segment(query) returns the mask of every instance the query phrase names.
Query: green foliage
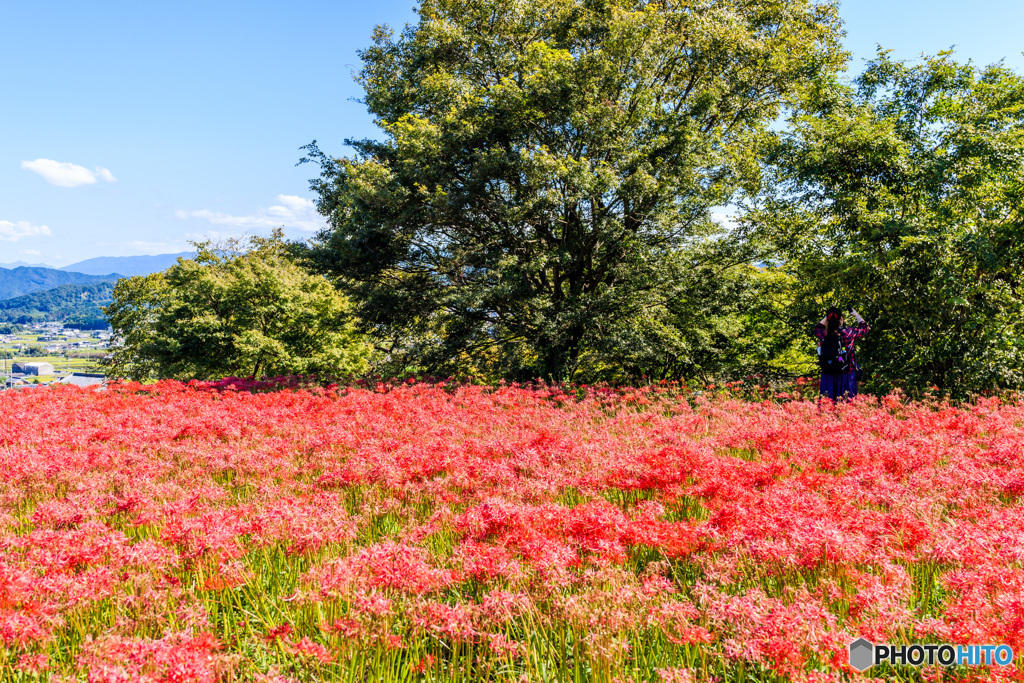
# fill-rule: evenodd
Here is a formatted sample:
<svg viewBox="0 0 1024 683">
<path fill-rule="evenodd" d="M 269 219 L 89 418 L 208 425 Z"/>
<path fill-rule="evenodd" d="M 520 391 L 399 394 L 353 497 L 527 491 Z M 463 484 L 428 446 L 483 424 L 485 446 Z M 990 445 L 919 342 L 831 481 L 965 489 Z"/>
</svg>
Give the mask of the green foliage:
<svg viewBox="0 0 1024 683">
<path fill-rule="evenodd" d="M 40 345 L 29 345 L 20 350 L 17 355 L 27 357 L 39 357 L 48 356 L 49 354 L 44 346 Z"/>
<path fill-rule="evenodd" d="M 663 380 L 695 379 L 705 383 L 737 380 L 757 376 L 765 381 L 796 377 L 814 370 L 806 355 L 807 340 L 785 323 L 792 300 L 793 277 L 778 269 L 742 264 L 726 266 L 706 266 L 693 269 L 684 295 L 632 319 L 630 324 L 611 331 L 596 350 L 584 355 L 583 364 L 587 369 L 580 379 L 636 382 L 645 378 Z"/>
<path fill-rule="evenodd" d="M 709 208 L 727 204 L 739 185 L 755 183 L 758 168 L 750 146 L 802 88 L 843 65 L 835 3 L 802 0 L 744 3 L 728 0 L 665 2 L 562 0 L 426 0 L 419 9 L 419 22 L 397 37 L 378 27 L 359 76 L 369 108 L 386 139 L 347 141 L 358 153 L 352 158 L 331 158 L 311 144 L 308 158 L 320 163 L 322 177 L 311 184 L 330 223 L 306 256 L 334 276 L 358 304 L 359 317 L 395 367 L 442 371 L 478 368 L 494 377 L 576 379 L 622 355 L 613 340 L 631 340 L 633 356 L 652 358 L 700 340 L 686 337 L 702 326 L 729 325 L 687 318 L 692 309 L 707 310 L 710 289 L 729 289 L 729 266 L 750 262 L 751 256 L 710 218 Z M 704 283 L 696 274 L 725 276 L 726 283 Z"/>
<path fill-rule="evenodd" d="M 64 353 L 64 356 L 68 359 L 79 359 L 100 360 L 109 354 L 104 350 L 95 350 L 81 349 L 79 350 L 69 350 Z"/>
<path fill-rule="evenodd" d="M 1024 326 L 1021 276 L 1024 259 L 1024 78 L 998 64 L 983 69 L 953 61 L 947 52 L 913 66 L 892 60 L 882 51 L 850 89 L 833 86 L 816 92 L 815 113 L 799 116 L 772 155 L 777 168 L 773 195 L 754 209 L 749 217 L 777 246 L 797 284 L 793 316 L 808 329 L 829 304 L 855 303 L 873 326 L 859 354 L 876 374 L 875 389 L 884 390 L 896 384 L 916 390 L 935 385 L 954 395 L 997 388 L 1024 387 Z"/>
<path fill-rule="evenodd" d="M 279 231 L 270 238 L 252 238 L 247 246 L 235 240 L 218 247 L 208 242 L 198 243 L 195 260 L 181 259 L 165 272 L 123 279 L 115 286 L 113 303 L 106 310 L 121 345 L 114 349 L 107 374 L 140 380 L 154 376 L 187 379 L 315 373 L 342 374 L 363 371 L 369 349 L 352 330 L 347 301 L 327 279 L 308 273 L 290 259 Z"/>
<path fill-rule="evenodd" d="M 4 321 L 24 324 L 48 321 L 63 322 L 66 326 L 81 329 L 99 329 L 107 327 L 107 321 L 101 307 L 111 301 L 114 284 L 114 279 L 87 284 L 65 284 L 43 291 L 39 291 L 0 302 L 0 321 Z"/>
</svg>

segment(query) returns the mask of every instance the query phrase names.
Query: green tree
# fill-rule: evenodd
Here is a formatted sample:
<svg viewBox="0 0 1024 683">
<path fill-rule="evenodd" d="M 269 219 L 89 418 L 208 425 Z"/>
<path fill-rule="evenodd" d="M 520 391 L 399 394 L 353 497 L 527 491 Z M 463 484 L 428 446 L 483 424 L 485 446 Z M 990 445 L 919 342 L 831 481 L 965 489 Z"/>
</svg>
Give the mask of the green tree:
<svg viewBox="0 0 1024 683">
<path fill-rule="evenodd" d="M 247 246 L 236 240 L 217 247 L 208 242 L 196 243 L 196 258 L 182 259 L 164 272 L 120 280 L 114 290 L 113 303 L 105 309 L 120 345 L 115 347 L 107 369 L 111 375 L 140 380 L 152 377 L 186 379 L 318 373 L 339 374 L 362 372 L 370 349 L 353 330 L 347 299 L 326 279 L 303 270 L 289 255 L 279 231 L 270 238 L 252 238 Z"/>
<path fill-rule="evenodd" d="M 734 263 L 704 263 L 691 269 L 678 297 L 631 317 L 626 323 L 603 330 L 597 343 L 581 355 L 579 380 L 589 382 L 602 380 L 634 382 L 646 379 L 691 379 L 706 383 L 717 383 L 759 376 L 764 381 L 793 378 L 814 370 L 806 353 L 807 341 L 805 333 L 787 325 L 794 284 L 793 277 L 777 268 L 744 262 Z"/>
<path fill-rule="evenodd" d="M 312 184 L 329 225 L 313 244 L 309 258 L 326 272 L 333 273 L 357 302 L 360 319 L 392 359 L 413 358 L 425 369 L 446 369 L 454 359 L 468 358 L 509 377 L 573 378 L 586 351 L 597 353 L 613 335 L 627 335 L 637 322 L 700 287 L 690 276 L 710 254 L 732 264 L 750 261 L 710 217 L 709 209 L 728 203 L 739 183 L 750 182 L 758 167 L 749 154 L 751 143 L 805 84 L 838 69 L 845 61 L 835 3 L 806 0 L 776 0 L 753 3 L 730 0 L 537 0 L 424 0 L 417 23 L 396 37 L 385 27 L 376 29 L 373 46 L 361 53 L 366 105 L 385 135 L 383 140 L 346 141 L 357 151 L 352 158 L 331 158 L 313 144 L 306 147 L 323 172 Z"/>
<path fill-rule="evenodd" d="M 1024 294 L 1021 290 L 1024 253 L 1024 78 L 999 64 L 984 68 L 955 62 L 947 52 L 912 65 L 891 59 L 882 51 L 850 89 L 835 86 L 816 93 L 817 112 L 799 116 L 772 155 L 776 168 L 773 191 L 748 216 L 775 244 L 797 282 L 794 318 L 814 322 L 831 303 L 856 303 L 873 327 L 860 352 L 876 376 L 875 388 L 882 390 L 897 385 L 917 390 L 934 384 L 955 395 L 995 388 L 1024 386 Z"/>
</svg>

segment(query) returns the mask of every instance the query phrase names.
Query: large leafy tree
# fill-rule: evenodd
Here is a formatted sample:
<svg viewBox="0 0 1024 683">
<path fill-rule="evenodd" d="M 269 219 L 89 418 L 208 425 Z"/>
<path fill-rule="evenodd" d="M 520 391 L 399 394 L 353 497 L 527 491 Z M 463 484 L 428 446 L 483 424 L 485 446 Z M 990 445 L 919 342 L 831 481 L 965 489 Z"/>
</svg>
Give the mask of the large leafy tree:
<svg viewBox="0 0 1024 683">
<path fill-rule="evenodd" d="M 160 273 L 121 279 L 114 289 L 113 301 L 106 311 L 120 344 L 114 348 L 107 373 L 138 380 L 151 378 L 208 379 L 223 377 L 323 373 L 336 376 L 365 370 L 369 347 L 353 329 L 348 302 L 326 278 L 305 271 L 290 257 L 280 231 L 270 238 L 252 237 L 248 245 L 236 240 L 217 246 L 209 242 L 197 243 L 195 259 L 179 259 L 176 265 Z"/>
<path fill-rule="evenodd" d="M 773 194 L 749 216 L 778 246 L 798 284 L 794 313 L 805 321 L 816 321 L 829 303 L 855 302 L 873 325 L 861 354 L 871 367 L 878 390 L 896 385 L 916 389 L 935 385 L 955 395 L 995 388 L 1024 386 L 1024 126 L 1024 78 L 999 64 L 984 68 L 954 61 L 949 52 L 912 64 L 894 61 L 883 51 L 849 89 L 837 86 L 817 92 L 817 113 L 800 115 L 773 155 L 777 170 Z"/>
<path fill-rule="evenodd" d="M 754 378 L 765 382 L 797 377 L 814 369 L 806 350 L 808 340 L 804 331 L 785 324 L 792 304 L 793 277 L 780 269 L 748 263 L 710 263 L 691 269 L 683 295 L 633 316 L 624 323 L 607 330 L 592 348 L 588 348 L 581 357 L 581 380 L 641 381 L 655 379 L 690 379 L 708 383 Z"/>
<path fill-rule="evenodd" d="M 710 217 L 709 208 L 727 203 L 737 187 L 756 172 L 749 145 L 804 85 L 836 70 L 846 59 L 837 42 L 841 31 L 834 2 L 775 0 L 754 3 L 732 0 L 424 0 L 417 23 L 397 36 L 383 26 L 375 31 L 373 46 L 361 53 L 365 102 L 384 134 L 383 140 L 350 140 L 355 156 L 334 159 L 310 144 L 308 158 L 320 163 L 322 175 L 312 183 L 329 226 L 315 241 L 310 258 L 341 281 L 358 304 L 361 320 L 394 359 L 408 353 L 432 370 L 467 356 L 508 376 L 572 377 L 585 350 L 599 351 L 610 337 L 627 335 L 642 317 L 662 313 L 702 283 L 693 275 L 710 264 L 721 266 L 750 260 Z"/>
</svg>

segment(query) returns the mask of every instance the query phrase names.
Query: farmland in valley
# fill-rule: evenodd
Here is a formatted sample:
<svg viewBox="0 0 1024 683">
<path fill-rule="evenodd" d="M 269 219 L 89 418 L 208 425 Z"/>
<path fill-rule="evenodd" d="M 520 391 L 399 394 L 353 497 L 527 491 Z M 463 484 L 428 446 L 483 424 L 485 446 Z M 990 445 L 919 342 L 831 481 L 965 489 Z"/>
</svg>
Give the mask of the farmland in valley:
<svg viewBox="0 0 1024 683">
<path fill-rule="evenodd" d="M 864 397 L 836 408 L 793 396 L 759 402 L 723 393 L 698 395 L 674 386 L 621 390 L 399 384 L 333 389 L 285 389 L 228 382 L 125 384 L 101 391 L 66 388 L 0 393 L 0 680 L 179 681 L 255 680 L 532 681 L 850 680 L 846 646 L 858 635 L 880 642 L 1008 644 L 1024 654 L 1024 404 L 1015 399 L 981 399 L 967 406 Z M 869 675 L 902 680 L 941 678 L 942 671 L 886 668 Z M 949 669 L 945 675 L 1017 678 L 1016 668 Z"/>
</svg>

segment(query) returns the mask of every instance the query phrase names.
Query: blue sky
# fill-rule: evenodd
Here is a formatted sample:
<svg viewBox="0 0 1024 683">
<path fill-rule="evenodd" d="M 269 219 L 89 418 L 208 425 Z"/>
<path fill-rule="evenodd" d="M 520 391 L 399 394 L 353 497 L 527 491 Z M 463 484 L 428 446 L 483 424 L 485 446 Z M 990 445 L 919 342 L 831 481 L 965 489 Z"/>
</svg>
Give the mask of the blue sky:
<svg viewBox="0 0 1024 683">
<path fill-rule="evenodd" d="M 375 2 L 272 1 L 80 2 L 5 2 L 0 17 L 0 262 L 23 260 L 60 266 L 90 257 L 166 253 L 186 250 L 190 239 L 266 232 L 280 224 L 292 238 L 308 237 L 319 224 L 307 187 L 315 166 L 295 166 L 302 145 L 316 138 L 325 152 L 344 154 L 343 139 L 376 135 L 363 106 L 351 100 L 362 94 L 350 75 L 359 62 L 355 51 L 368 45 L 373 26 L 384 22 L 396 27 L 414 19 L 413 0 L 379 0 Z M 842 7 L 855 73 L 880 43 L 904 59 L 957 46 L 957 57 L 987 64 L 1004 57 L 1007 64 L 1024 73 L 1023 4 L 1018 0 L 933 1 L 917 0 L 846 0 Z"/>
</svg>

